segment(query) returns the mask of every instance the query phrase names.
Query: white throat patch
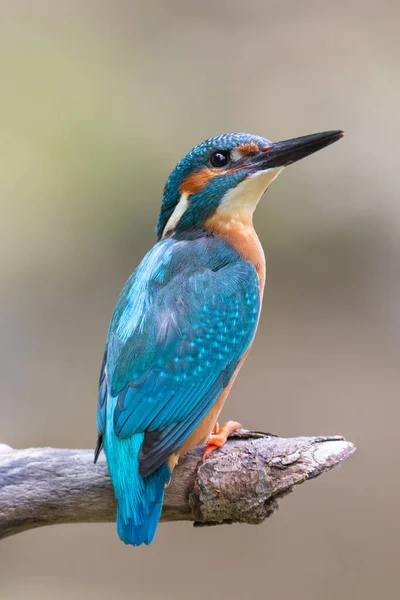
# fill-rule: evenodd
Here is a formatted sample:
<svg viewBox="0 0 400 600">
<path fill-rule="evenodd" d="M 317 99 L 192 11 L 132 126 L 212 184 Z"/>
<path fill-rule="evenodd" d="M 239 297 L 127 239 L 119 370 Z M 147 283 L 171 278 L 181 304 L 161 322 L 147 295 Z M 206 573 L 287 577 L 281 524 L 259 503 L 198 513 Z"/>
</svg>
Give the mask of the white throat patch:
<svg viewBox="0 0 400 600">
<path fill-rule="evenodd" d="M 230 190 L 226 193 L 216 211 L 215 216 L 227 217 L 232 216 L 233 218 L 242 217 L 251 219 L 257 205 L 263 195 L 270 185 L 285 167 L 278 167 L 270 169 L 258 171 L 245 179 L 234 188 Z"/>
</svg>

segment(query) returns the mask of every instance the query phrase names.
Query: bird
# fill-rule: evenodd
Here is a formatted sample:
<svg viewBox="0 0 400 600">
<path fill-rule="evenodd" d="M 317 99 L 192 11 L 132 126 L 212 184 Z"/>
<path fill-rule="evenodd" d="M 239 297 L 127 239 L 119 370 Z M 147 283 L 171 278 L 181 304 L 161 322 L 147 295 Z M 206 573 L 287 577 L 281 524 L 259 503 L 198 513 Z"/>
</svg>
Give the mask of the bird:
<svg viewBox="0 0 400 600">
<path fill-rule="evenodd" d="M 332 130 L 276 142 L 248 133 L 230 133 L 217 136 L 200 143 L 179 162 L 166 181 L 156 229 L 157 240 L 127 281 L 115 305 L 110 324 L 100 373 L 97 412 L 98 441 L 95 451 L 95 463 L 103 447 L 117 503 L 117 532 L 123 543 L 135 546 L 152 543 L 160 519 L 165 488 L 180 457 L 196 446 L 205 444 L 203 461 L 226 442 L 228 434 L 242 426 L 234 420 L 219 427 L 219 414 L 251 347 L 259 321 L 266 276 L 264 251 L 253 226 L 253 213 L 264 192 L 285 167 L 339 140 L 345 133 L 341 130 Z"/>
</svg>

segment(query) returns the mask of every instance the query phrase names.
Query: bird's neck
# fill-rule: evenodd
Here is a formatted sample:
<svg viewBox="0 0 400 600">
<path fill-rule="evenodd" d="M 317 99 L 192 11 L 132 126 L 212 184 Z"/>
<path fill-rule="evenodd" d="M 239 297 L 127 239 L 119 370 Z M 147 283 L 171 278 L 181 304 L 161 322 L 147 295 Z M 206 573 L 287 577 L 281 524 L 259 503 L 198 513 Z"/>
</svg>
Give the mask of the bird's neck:
<svg viewBox="0 0 400 600">
<path fill-rule="evenodd" d="M 243 259 L 252 263 L 256 270 L 259 279 L 261 295 L 263 294 L 266 271 L 264 251 L 254 228 L 251 215 L 237 214 L 216 214 L 207 220 L 204 226 L 206 231 L 215 235 L 227 242 Z"/>
</svg>

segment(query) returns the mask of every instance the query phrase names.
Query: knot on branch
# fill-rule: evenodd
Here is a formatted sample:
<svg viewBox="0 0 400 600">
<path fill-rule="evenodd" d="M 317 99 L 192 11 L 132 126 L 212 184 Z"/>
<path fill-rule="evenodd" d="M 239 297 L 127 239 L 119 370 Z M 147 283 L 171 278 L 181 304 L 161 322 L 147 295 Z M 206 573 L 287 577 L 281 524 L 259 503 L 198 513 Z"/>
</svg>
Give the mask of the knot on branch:
<svg viewBox="0 0 400 600">
<path fill-rule="evenodd" d="M 259 524 L 274 513 L 278 507 L 278 500 L 292 491 L 295 485 L 316 477 L 344 460 L 355 451 L 355 446 L 339 436 L 327 437 L 282 438 L 264 433 L 241 430 L 231 434 L 228 442 L 217 454 L 213 453 L 205 463 L 200 463 L 201 451 L 196 451 L 199 456 L 196 475 L 188 500 L 194 522 L 198 526 L 240 522 L 251 524 Z"/>
</svg>

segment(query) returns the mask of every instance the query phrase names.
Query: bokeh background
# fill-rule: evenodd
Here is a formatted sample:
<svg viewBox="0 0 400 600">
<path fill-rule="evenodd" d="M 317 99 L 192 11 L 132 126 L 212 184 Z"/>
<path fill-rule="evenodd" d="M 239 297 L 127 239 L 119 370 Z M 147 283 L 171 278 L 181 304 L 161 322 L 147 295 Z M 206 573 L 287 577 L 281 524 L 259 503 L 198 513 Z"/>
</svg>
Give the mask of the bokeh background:
<svg viewBox="0 0 400 600">
<path fill-rule="evenodd" d="M 326 129 L 345 128 L 345 140 L 287 169 L 260 204 L 255 221 L 268 258 L 268 283 L 262 319 L 255 345 L 223 412 L 252 428 L 288 435 L 342 434 L 357 444 L 358 452 L 339 469 L 301 487 L 283 502 L 279 514 L 261 526 L 229 526 L 195 530 L 188 524 L 162 524 L 151 548 L 129 549 L 118 541 L 113 524 L 70 525 L 32 531 L 3 541 L 0 546 L 0 600 L 94 598 L 192 599 L 253 597 L 371 599 L 397 596 L 400 545 L 398 461 L 400 358 L 400 204 L 399 200 L 400 4 L 395 0 L 275 1 L 96 0 L 0 1 L 0 199 L 0 305 L 1 441 L 17 447 L 35 446 L 92 447 L 96 439 L 95 418 L 98 373 L 111 311 L 122 284 L 152 244 L 163 184 L 178 159 L 202 139 L 227 131 L 249 131 L 277 140 Z"/>
</svg>

